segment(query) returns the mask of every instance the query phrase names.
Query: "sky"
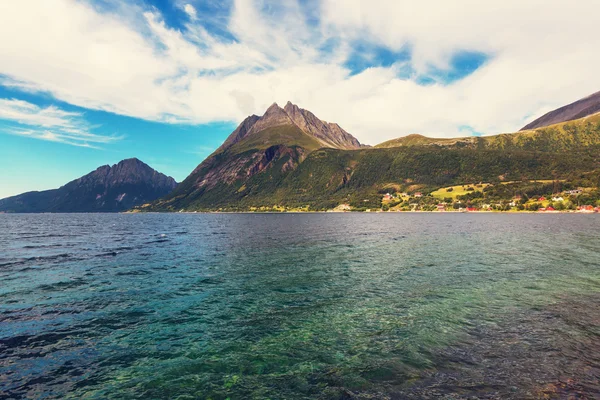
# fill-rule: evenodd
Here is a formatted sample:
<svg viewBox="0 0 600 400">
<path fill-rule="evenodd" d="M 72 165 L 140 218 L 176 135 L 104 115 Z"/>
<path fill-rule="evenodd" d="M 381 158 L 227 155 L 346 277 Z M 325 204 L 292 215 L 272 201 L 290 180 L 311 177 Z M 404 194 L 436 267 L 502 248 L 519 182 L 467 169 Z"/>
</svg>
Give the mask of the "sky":
<svg viewBox="0 0 600 400">
<path fill-rule="evenodd" d="M 249 114 L 261 115 L 273 101 L 283 106 L 288 100 L 330 122 L 336 122 L 364 143 L 373 144 L 416 132 L 437 138 L 512 132 L 546 112 L 600 90 L 600 35 L 596 34 L 600 3 L 595 0 L 568 2 L 561 0 L 420 0 L 132 0 L 23 0 L 0 2 L 0 198 L 32 190 L 54 189 L 103 165 L 112 165 L 125 158 L 136 157 L 180 182 Z"/>
</svg>

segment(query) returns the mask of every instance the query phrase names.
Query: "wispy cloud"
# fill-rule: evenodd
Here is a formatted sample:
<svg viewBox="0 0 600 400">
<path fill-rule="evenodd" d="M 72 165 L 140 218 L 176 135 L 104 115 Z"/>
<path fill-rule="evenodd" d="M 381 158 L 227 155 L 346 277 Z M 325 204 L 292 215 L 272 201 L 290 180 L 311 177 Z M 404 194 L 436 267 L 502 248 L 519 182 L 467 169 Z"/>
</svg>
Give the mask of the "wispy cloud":
<svg viewBox="0 0 600 400">
<path fill-rule="evenodd" d="M 54 106 L 43 107 L 24 101 L 16 99 L 0 99 L 0 120 L 9 121 L 12 125 L 0 130 L 5 133 L 24 136 L 37 139 L 61 143 L 82 147 L 95 148 L 102 144 L 107 144 L 121 139 L 122 137 L 102 135 L 91 132 L 92 128 L 81 113 L 65 111 Z"/>
<path fill-rule="evenodd" d="M 196 20 L 197 18 L 197 13 L 195 8 L 190 4 L 186 4 L 183 6 L 184 10 L 192 20 Z"/>
</svg>

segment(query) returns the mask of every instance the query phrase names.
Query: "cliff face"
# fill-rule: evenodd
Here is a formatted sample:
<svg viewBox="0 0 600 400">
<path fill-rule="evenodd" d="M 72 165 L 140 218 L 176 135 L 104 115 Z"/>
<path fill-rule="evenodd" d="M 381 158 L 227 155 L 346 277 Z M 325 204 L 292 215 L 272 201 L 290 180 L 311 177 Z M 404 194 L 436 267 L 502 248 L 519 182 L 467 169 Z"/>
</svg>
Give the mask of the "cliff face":
<svg viewBox="0 0 600 400">
<path fill-rule="evenodd" d="M 529 130 L 564 122 L 578 119 L 600 112 L 600 92 L 596 92 L 596 93 L 567 105 L 552 111 L 533 121 L 520 130 Z"/>
<path fill-rule="evenodd" d="M 11 212 L 111 212 L 124 211 L 138 205 L 152 201 L 171 192 L 177 185 L 174 179 L 156 171 L 138 159 L 132 158 L 120 162 L 112 167 L 107 165 L 99 167 L 94 171 L 59 188 L 40 192 L 30 192 L 0 200 L 0 211 Z"/>
<path fill-rule="evenodd" d="M 309 111 L 300 108 L 289 101 L 285 106 L 284 110 L 293 122 L 302 130 L 310 134 L 322 142 L 325 147 L 350 150 L 354 149 L 358 149 L 362 147 L 358 140 L 341 128 L 338 124 L 325 122 L 319 119 Z"/>
</svg>

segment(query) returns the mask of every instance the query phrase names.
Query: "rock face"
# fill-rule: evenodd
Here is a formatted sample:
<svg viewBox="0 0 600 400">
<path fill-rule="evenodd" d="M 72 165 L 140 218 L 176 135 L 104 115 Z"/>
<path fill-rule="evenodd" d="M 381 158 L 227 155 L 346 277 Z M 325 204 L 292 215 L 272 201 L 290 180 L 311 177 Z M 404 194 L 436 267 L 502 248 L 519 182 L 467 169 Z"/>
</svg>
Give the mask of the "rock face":
<svg viewBox="0 0 600 400">
<path fill-rule="evenodd" d="M 335 123 L 329 123 L 321 120 L 312 113 L 295 105 L 288 101 L 285 107 L 281 108 L 277 103 L 273 103 L 266 111 L 262 117 L 254 115 L 247 117 L 225 141 L 218 151 L 222 151 L 241 141 L 248 136 L 256 134 L 272 128 L 283 126 L 288 126 L 297 128 L 318 141 L 321 147 L 351 150 L 366 147 L 360 144 L 358 140 Z"/>
<path fill-rule="evenodd" d="M 135 206 L 152 201 L 171 192 L 177 185 L 174 179 L 156 171 L 136 158 L 124 160 L 113 166 L 105 165 L 82 177 L 70 182 L 58 189 L 36 192 L 30 192 L 0 200 L 0 211 L 11 212 L 115 212 L 127 210 Z"/>
<path fill-rule="evenodd" d="M 600 112 L 600 91 L 568 105 L 561 107 L 546 114 L 530 123 L 520 130 L 529 130 L 538 128 L 559 123 L 578 119 Z"/>
<path fill-rule="evenodd" d="M 341 128 L 338 124 L 325 122 L 319 119 L 309 111 L 300 108 L 289 101 L 285 106 L 284 110 L 293 122 L 302 130 L 312 135 L 324 144 L 324 147 L 353 150 L 351 149 L 357 149 L 362 147 L 358 140 Z"/>
</svg>

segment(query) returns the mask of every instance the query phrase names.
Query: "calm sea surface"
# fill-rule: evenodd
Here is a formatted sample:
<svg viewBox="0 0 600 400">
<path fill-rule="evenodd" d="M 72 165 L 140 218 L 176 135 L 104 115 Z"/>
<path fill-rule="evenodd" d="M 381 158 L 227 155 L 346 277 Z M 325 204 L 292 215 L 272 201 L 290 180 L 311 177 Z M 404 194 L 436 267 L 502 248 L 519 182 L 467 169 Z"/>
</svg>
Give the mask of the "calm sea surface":
<svg viewBox="0 0 600 400">
<path fill-rule="evenodd" d="M 600 215 L 465 214 L 231 214 L 9 215 L 0 215 L 0 398 L 200 399 L 391 399 L 418 398 L 600 398 Z"/>
</svg>

